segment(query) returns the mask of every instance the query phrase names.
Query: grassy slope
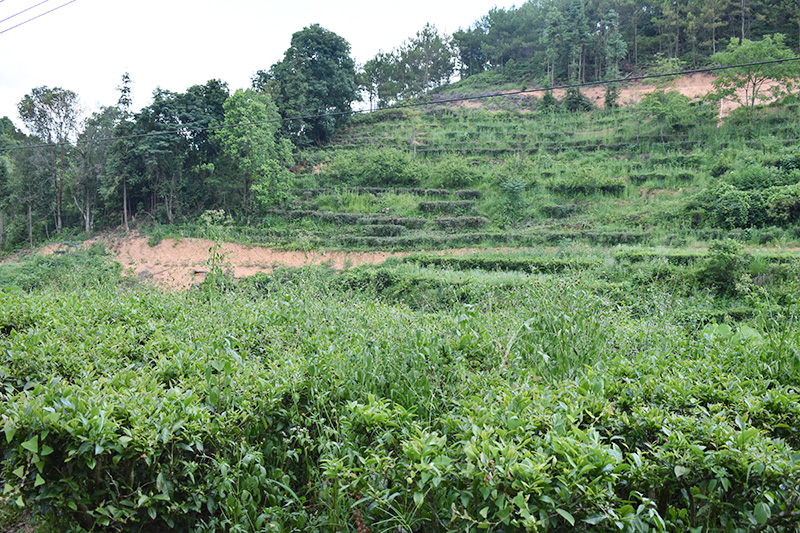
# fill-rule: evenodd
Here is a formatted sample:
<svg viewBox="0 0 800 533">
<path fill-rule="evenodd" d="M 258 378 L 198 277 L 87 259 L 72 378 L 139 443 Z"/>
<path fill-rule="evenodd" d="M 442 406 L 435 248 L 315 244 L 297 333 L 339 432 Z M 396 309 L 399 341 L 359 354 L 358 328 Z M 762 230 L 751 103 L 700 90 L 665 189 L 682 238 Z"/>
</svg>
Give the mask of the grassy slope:
<svg viewBox="0 0 800 533">
<path fill-rule="evenodd" d="M 577 242 L 601 245 L 636 244 L 675 246 L 705 245 L 712 240 L 730 237 L 752 245 L 797 246 L 796 224 L 766 214 L 754 222 L 735 220 L 714 206 L 695 206 L 698 192 L 726 183 L 748 181 L 746 164 L 762 170 L 776 167 L 783 158 L 798 157 L 797 103 L 761 109 L 751 118 L 740 112 L 718 127 L 712 111 L 698 104 L 686 108 L 683 117 L 661 136 L 658 123 L 630 108 L 582 113 L 542 113 L 528 110 L 530 103 L 501 98 L 485 102 L 482 110 L 437 106 L 380 112 L 358 117 L 326 147 L 303 152 L 293 194 L 287 208 L 273 210 L 258 227 L 241 228 L 239 238 L 252 242 L 305 249 L 337 247 L 351 249 L 426 249 L 470 246 L 559 244 Z M 203 236 L 202 228 L 180 228 L 182 234 Z M 770 182 L 747 185 L 765 191 Z M 792 174 L 782 184 L 797 182 Z"/>
</svg>

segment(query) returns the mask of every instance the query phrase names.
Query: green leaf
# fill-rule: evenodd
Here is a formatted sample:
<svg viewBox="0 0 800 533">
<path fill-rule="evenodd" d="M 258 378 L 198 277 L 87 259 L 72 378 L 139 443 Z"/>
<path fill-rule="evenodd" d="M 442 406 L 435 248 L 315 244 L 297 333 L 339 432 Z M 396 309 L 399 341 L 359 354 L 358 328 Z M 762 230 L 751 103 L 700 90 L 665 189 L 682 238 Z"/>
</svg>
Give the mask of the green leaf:
<svg viewBox="0 0 800 533">
<path fill-rule="evenodd" d="M 42 450 L 40 454 L 41 456 L 45 456 L 49 455 L 54 452 L 53 448 L 45 444 L 42 445 Z"/>
<path fill-rule="evenodd" d="M 575 522 L 574 518 L 570 513 L 565 510 L 561 509 L 556 509 L 556 512 L 564 518 L 572 526 L 574 526 Z"/>
<path fill-rule="evenodd" d="M 38 453 L 38 442 L 39 436 L 35 434 L 34 436 L 21 444 L 22 447 L 32 453 Z"/>
<path fill-rule="evenodd" d="M 487 518 L 488 514 L 490 508 L 488 506 L 483 508 L 479 511 L 479 514 L 485 519 Z"/>
<path fill-rule="evenodd" d="M 422 503 L 424 498 L 424 494 L 421 492 L 414 492 L 413 496 L 414 502 L 417 507 L 421 506 Z"/>
<path fill-rule="evenodd" d="M 755 511 L 754 513 L 759 525 L 763 525 L 767 523 L 771 516 L 771 508 L 767 503 L 761 502 L 755 506 Z"/>
<path fill-rule="evenodd" d="M 41 485 L 45 484 L 45 480 L 37 473 L 34 485 L 34 487 L 38 487 Z"/>
<path fill-rule="evenodd" d="M 591 525 L 595 525 L 601 522 L 606 519 L 606 516 L 602 514 L 594 514 L 582 520 L 585 522 Z"/>
<path fill-rule="evenodd" d="M 507 422 L 507 426 L 510 431 L 513 431 L 523 424 L 523 421 L 518 418 L 519 417 L 513 416 L 509 418 Z"/>
<path fill-rule="evenodd" d="M 689 469 L 680 465 L 676 465 L 674 468 L 674 472 L 677 478 L 678 477 L 679 478 L 689 472 Z"/>
<path fill-rule="evenodd" d="M 4 426 L 4 430 L 6 438 L 7 443 L 10 443 L 13 439 L 17 431 L 17 429 L 10 420 L 6 420 Z"/>
<path fill-rule="evenodd" d="M 25 470 L 24 466 L 20 466 L 12 472 L 15 475 L 21 479 L 25 477 Z"/>
</svg>

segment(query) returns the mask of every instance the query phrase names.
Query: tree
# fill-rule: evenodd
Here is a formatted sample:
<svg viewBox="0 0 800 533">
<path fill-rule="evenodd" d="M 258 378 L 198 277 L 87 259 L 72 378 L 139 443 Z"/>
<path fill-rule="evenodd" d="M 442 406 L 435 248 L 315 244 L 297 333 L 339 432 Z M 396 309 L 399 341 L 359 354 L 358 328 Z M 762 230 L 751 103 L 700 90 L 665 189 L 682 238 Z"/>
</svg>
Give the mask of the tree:
<svg viewBox="0 0 800 533">
<path fill-rule="evenodd" d="M 128 185 L 132 176 L 132 170 L 135 158 L 133 141 L 127 137 L 133 132 L 133 126 L 131 108 L 132 104 L 131 93 L 131 78 L 127 72 L 122 75 L 122 84 L 116 88 L 120 94 L 117 105 L 119 119 L 113 130 L 113 135 L 117 138 L 111 146 L 108 154 L 105 168 L 101 176 L 101 192 L 106 199 L 113 197 L 119 189 L 121 193 L 122 215 L 122 221 L 125 231 L 129 232 Z"/>
<path fill-rule="evenodd" d="M 48 199 L 52 194 L 52 171 L 51 166 L 56 163 L 49 150 L 40 146 L 40 141 L 34 137 L 27 137 L 20 144 L 17 150 L 11 152 L 12 164 L 7 186 L 10 194 L 11 202 L 18 209 L 24 207 L 28 231 L 28 241 L 31 248 L 34 244 L 34 213 L 37 219 L 46 219 L 52 212 L 53 205 Z"/>
<path fill-rule="evenodd" d="M 454 69 L 454 57 L 450 37 L 439 35 L 435 26 L 427 24 L 424 28 L 416 33 L 415 37 L 411 38 L 407 44 L 401 51 L 401 61 L 406 68 L 409 75 L 405 81 L 406 93 L 410 95 L 424 94 L 430 89 L 438 86 L 449 81 Z"/>
<path fill-rule="evenodd" d="M 90 234 L 94 221 L 94 210 L 100 185 L 100 177 L 103 173 L 107 157 L 107 146 L 105 139 L 112 137 L 115 125 L 119 118 L 119 110 L 115 107 L 105 107 L 94 113 L 84 121 L 83 129 L 78 138 L 75 149 L 80 158 L 76 175 L 72 185 L 73 199 L 76 207 L 81 214 L 83 219 L 85 233 Z"/>
<path fill-rule="evenodd" d="M 252 212 L 254 198 L 263 205 L 279 205 L 286 202 L 289 191 L 289 173 L 287 167 L 292 164 L 291 146 L 288 140 L 279 138 L 278 133 L 280 129 L 280 115 L 270 96 L 249 90 L 238 90 L 225 101 L 224 108 L 224 117 L 225 125 L 238 125 L 234 127 L 220 126 L 213 135 L 219 142 L 223 152 L 231 161 L 233 169 L 232 180 L 236 184 L 234 188 L 242 200 L 244 211 L 248 213 Z"/>
<path fill-rule="evenodd" d="M 5 214 L 10 208 L 10 195 L 9 180 L 11 164 L 4 152 L 0 157 L 0 251 L 2 251 L 5 241 Z M 0 121 L 0 150 L 6 150 L 12 147 L 14 143 L 11 136 L 15 129 L 11 120 L 4 116 Z"/>
<path fill-rule="evenodd" d="M 747 39 L 732 38 L 726 50 L 714 54 L 711 60 L 722 65 L 751 65 L 721 70 L 719 75 L 713 83 L 716 89 L 715 98 L 729 98 L 752 109 L 758 101 L 765 99 L 762 89 L 767 82 L 774 82 L 769 91 L 772 97 L 777 98 L 791 91 L 800 71 L 797 62 L 790 62 L 752 65 L 754 63 L 791 58 L 795 56 L 784 43 L 784 36 L 780 34 L 766 35 L 761 41 L 751 41 Z M 744 89 L 744 95 L 739 94 Z"/>
<path fill-rule="evenodd" d="M 569 23 L 565 35 L 565 40 L 568 47 L 568 72 L 570 83 L 585 81 L 585 48 L 589 38 L 589 24 L 588 19 L 585 13 L 584 5 L 582 0 L 571 0 L 566 19 Z"/>
<path fill-rule="evenodd" d="M 397 99 L 401 91 L 401 86 L 395 75 L 398 69 L 399 59 L 395 53 L 389 53 L 379 52 L 376 56 L 365 63 L 360 76 L 360 84 L 367 93 L 370 104 L 370 110 L 387 106 Z"/>
<path fill-rule="evenodd" d="M 646 95 L 639 104 L 639 109 L 645 114 L 653 117 L 659 124 L 659 130 L 662 141 L 665 127 L 670 130 L 677 128 L 684 120 L 689 120 L 692 114 L 689 107 L 691 100 L 686 96 L 675 90 L 666 91 L 662 88 Z"/>
<path fill-rule="evenodd" d="M 293 34 L 290 47 L 285 53 L 283 60 L 273 65 L 268 72 L 258 71 L 253 80 L 253 89 L 271 93 L 285 122 L 285 129 L 297 145 L 319 144 L 328 140 L 336 127 L 346 121 L 352 103 L 359 99 L 354 62 L 350 55 L 350 45 L 344 38 L 316 24 Z"/>
<path fill-rule="evenodd" d="M 19 114 L 25 124 L 31 132 L 43 142 L 54 146 L 53 155 L 52 173 L 51 177 L 55 196 L 56 233 L 60 234 L 62 230 L 62 202 L 67 176 L 67 154 L 74 136 L 77 132 L 77 122 L 81 111 L 77 94 L 72 91 L 59 88 L 50 88 L 43 86 L 32 90 L 18 105 Z M 60 159 L 57 165 L 55 158 Z"/>
<path fill-rule="evenodd" d="M 619 30 L 619 16 L 615 10 L 612 9 L 606 14 L 603 26 L 603 53 L 605 64 L 606 80 L 613 80 L 619 79 L 620 75 L 619 60 L 624 58 L 627 54 L 627 44 L 621 36 Z M 616 83 L 608 83 L 606 86 L 605 103 L 606 108 L 616 107 L 619 91 Z"/>
</svg>

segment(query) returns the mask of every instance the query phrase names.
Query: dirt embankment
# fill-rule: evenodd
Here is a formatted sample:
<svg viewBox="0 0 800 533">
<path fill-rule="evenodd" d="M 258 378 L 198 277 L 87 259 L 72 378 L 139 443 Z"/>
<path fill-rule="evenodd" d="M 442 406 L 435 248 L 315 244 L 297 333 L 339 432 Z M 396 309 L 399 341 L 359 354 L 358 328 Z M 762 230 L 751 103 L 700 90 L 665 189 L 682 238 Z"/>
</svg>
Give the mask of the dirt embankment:
<svg viewBox="0 0 800 533">
<path fill-rule="evenodd" d="M 715 90 L 713 82 L 717 77 L 708 73 L 697 73 L 681 77 L 669 83 L 666 90 L 676 90 L 694 100 L 702 98 Z M 641 101 L 643 97 L 657 89 L 656 85 L 640 82 L 621 83 L 619 90 L 618 104 L 622 106 L 634 105 Z M 606 86 L 601 85 L 580 88 L 582 93 L 598 108 L 604 108 Z M 731 99 L 724 99 L 721 103 L 721 117 L 727 116 L 741 104 Z M 770 102 L 770 90 L 774 84 L 768 81 L 762 87 L 758 93 L 764 97 L 763 102 Z M 484 105 L 483 100 L 468 100 L 456 105 L 457 107 L 480 108 Z M 565 89 L 553 89 L 553 95 L 559 100 L 563 99 L 566 93 Z M 540 99 L 544 92 L 538 91 L 527 94 Z M 744 89 L 740 89 L 737 94 L 740 99 L 744 99 Z"/>
<path fill-rule="evenodd" d="M 250 276 L 258 272 L 268 273 L 279 267 L 296 267 L 310 265 L 328 264 L 336 269 L 365 264 L 376 264 L 384 262 L 388 257 L 408 255 L 403 253 L 323 251 L 286 251 L 257 246 L 248 246 L 232 243 L 222 243 L 215 249 L 215 241 L 189 238 L 176 239 L 168 238 L 151 247 L 147 236 L 135 232 L 125 236 L 108 236 L 93 238 L 80 245 L 87 248 L 100 241 L 122 265 L 124 270 L 142 280 L 150 280 L 161 286 L 177 289 L 186 289 L 201 282 L 210 268 L 209 263 L 213 249 L 222 267 L 237 277 Z M 68 247 L 62 244 L 52 244 L 42 248 L 36 253 L 46 255 L 61 251 L 68 251 Z"/>
</svg>

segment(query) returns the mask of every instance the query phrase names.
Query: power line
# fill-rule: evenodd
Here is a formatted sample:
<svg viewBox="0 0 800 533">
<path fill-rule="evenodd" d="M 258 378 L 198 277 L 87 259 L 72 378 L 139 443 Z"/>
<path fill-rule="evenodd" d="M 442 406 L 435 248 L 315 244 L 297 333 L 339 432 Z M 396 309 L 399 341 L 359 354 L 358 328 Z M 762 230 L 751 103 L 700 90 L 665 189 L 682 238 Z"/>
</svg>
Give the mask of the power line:
<svg viewBox="0 0 800 533">
<path fill-rule="evenodd" d="M 1 31 L 0 30 L 0 35 L 7 32 L 46 15 L 64 7 L 70 4 L 75 2 L 77 0 L 70 0 L 65 3 L 52 9 L 24 21 Z"/>
<path fill-rule="evenodd" d="M 492 98 L 513 96 L 523 94 L 529 94 L 554 90 L 597 86 L 601 85 L 675 76 L 680 76 L 731 69 L 782 63 L 796 61 L 800 61 L 800 56 L 790 58 L 753 62 L 740 64 L 709 67 L 658 74 L 648 74 L 617 79 L 569 84 L 540 88 L 523 89 L 509 92 L 497 92 L 477 95 L 402 104 L 395 105 L 370 111 L 366 110 L 353 110 L 338 112 L 298 116 L 260 121 L 247 122 L 209 126 L 194 126 L 190 124 L 181 125 L 173 129 L 168 130 L 80 141 L 75 144 L 87 144 L 167 135 L 182 134 L 189 132 L 198 132 L 240 127 L 288 122 L 298 120 L 304 120 L 362 114 L 371 114 L 389 110 L 429 106 Z M 0 151 L 8 151 L 22 149 L 32 149 L 72 144 L 68 142 L 40 144 L 7 148 Z M 77 0 L 70 0 L 70 4 Z"/>
<path fill-rule="evenodd" d="M 0 24 L 15 17 L 24 13 L 41 5 L 51 0 L 44 0 L 34 5 L 16 13 L 4 19 L 0 20 Z"/>
</svg>

